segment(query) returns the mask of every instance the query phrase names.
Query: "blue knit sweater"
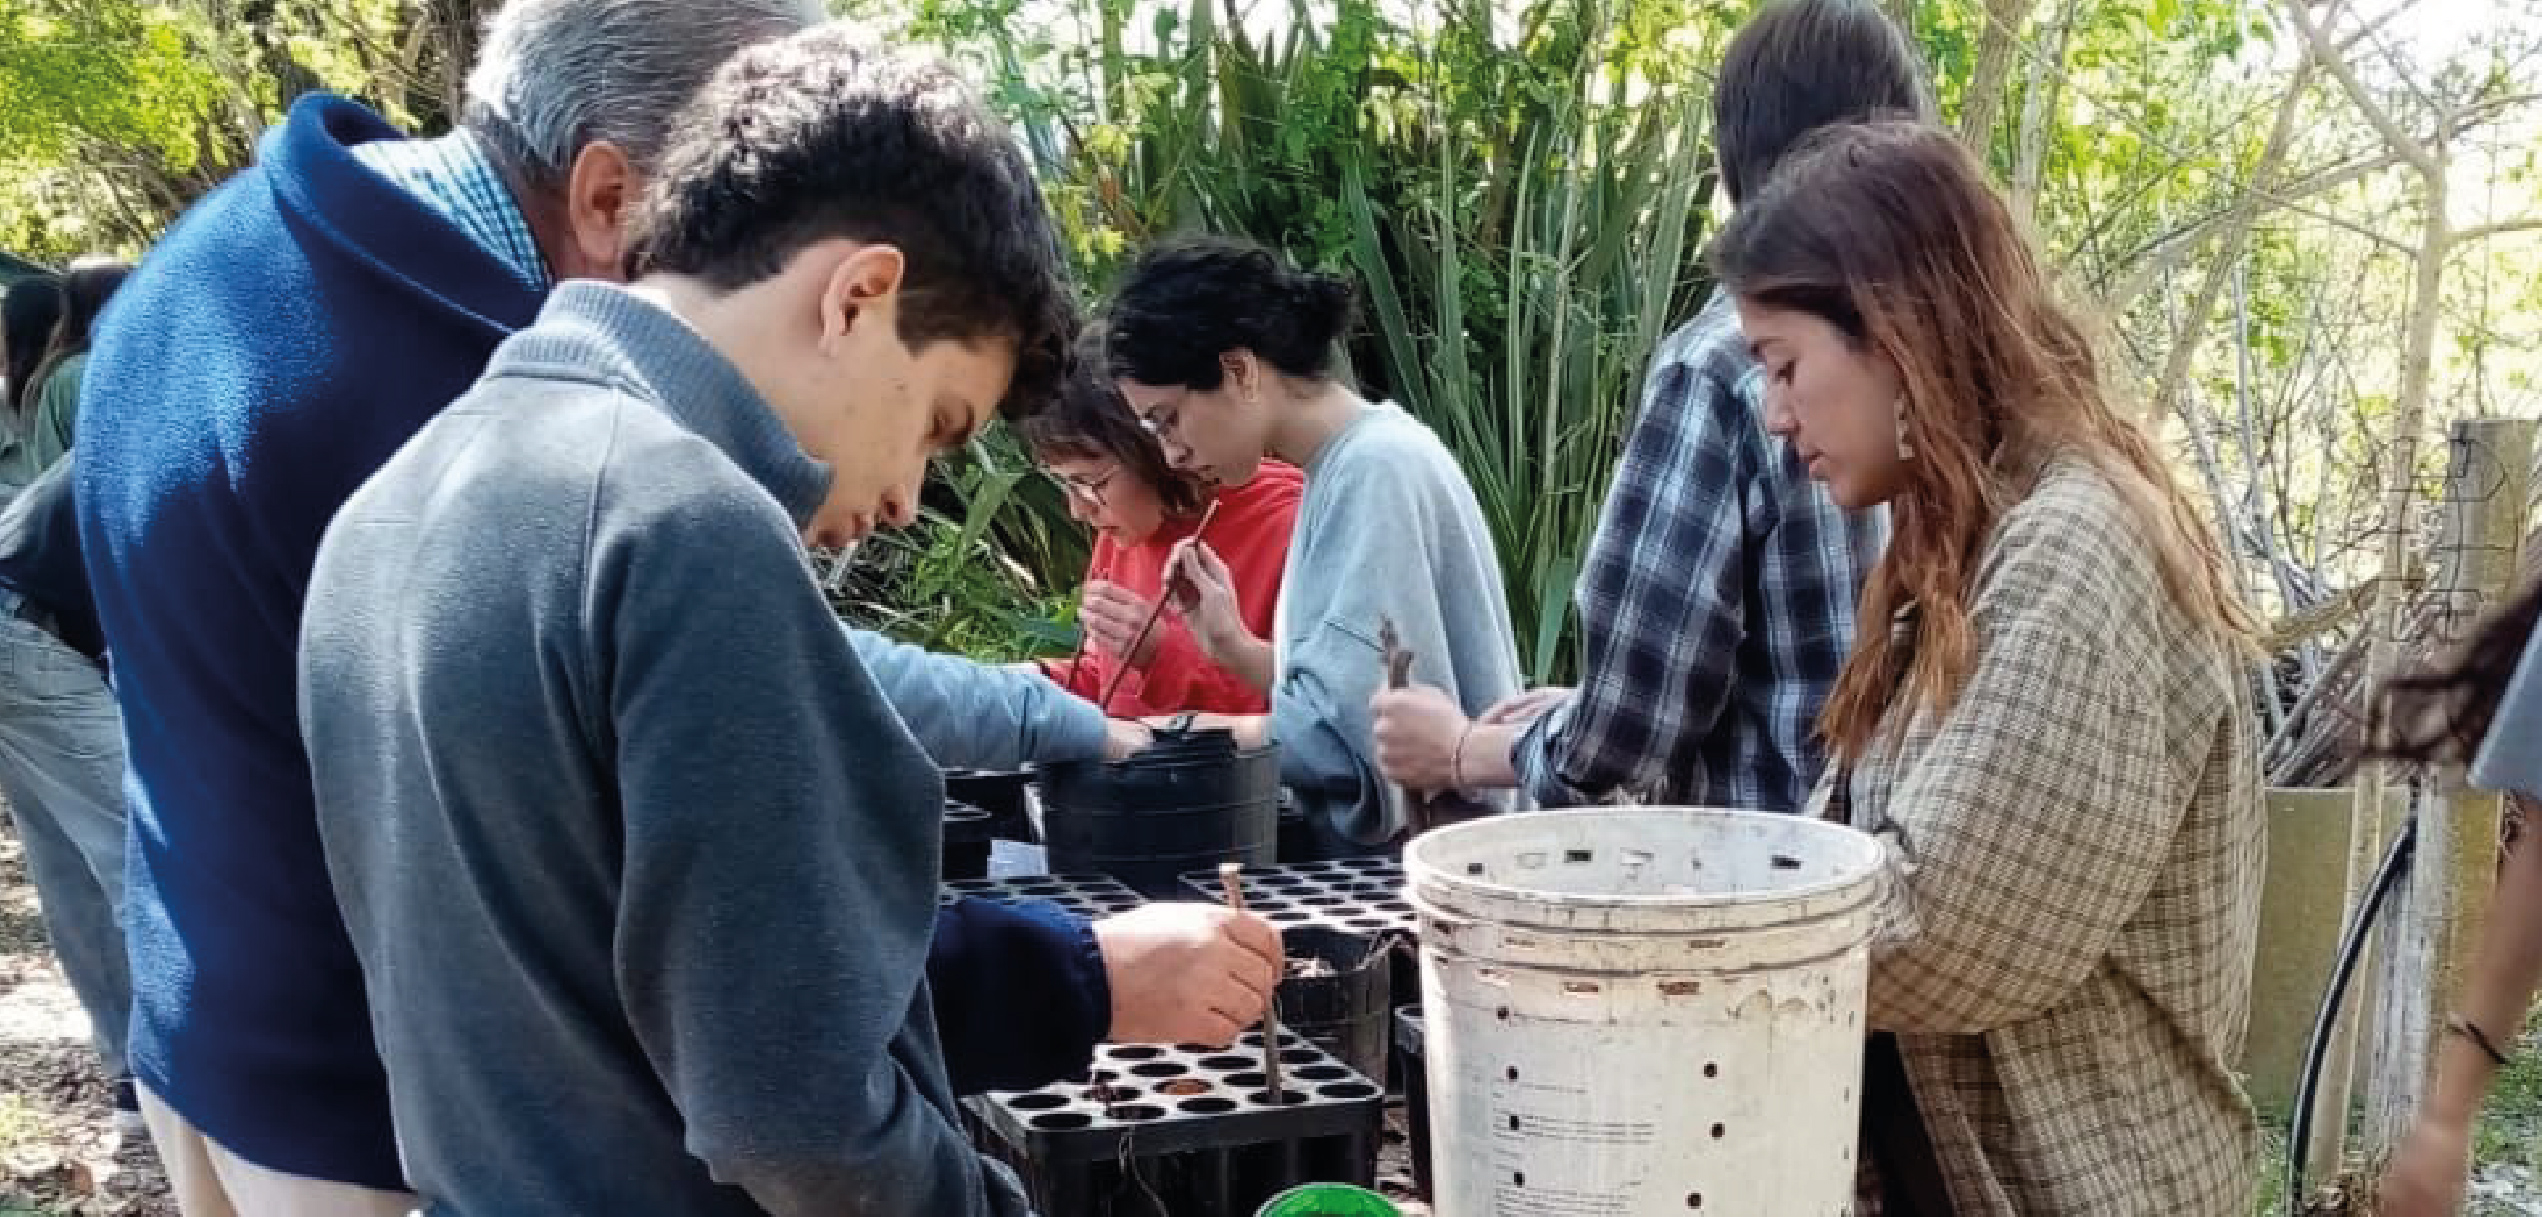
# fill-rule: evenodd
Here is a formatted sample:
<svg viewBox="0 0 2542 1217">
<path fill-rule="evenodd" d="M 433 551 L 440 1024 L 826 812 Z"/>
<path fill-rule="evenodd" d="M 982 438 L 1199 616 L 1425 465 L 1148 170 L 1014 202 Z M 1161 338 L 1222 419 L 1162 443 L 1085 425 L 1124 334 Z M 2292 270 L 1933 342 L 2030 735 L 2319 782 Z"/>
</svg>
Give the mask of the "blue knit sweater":
<svg viewBox="0 0 2542 1217">
<path fill-rule="evenodd" d="M 542 295 L 450 222 L 353 158 L 353 146 L 398 134 L 361 106 L 323 95 L 303 99 L 261 146 L 258 162 L 192 208 L 153 251 L 99 325 L 84 387 L 78 476 L 81 535 L 125 715 L 134 837 L 126 913 L 136 995 L 131 1062 L 142 1081 L 222 1146 L 272 1170 L 387 1189 L 402 1184 L 385 1076 L 373 1040 L 360 970 L 328 880 L 294 698 L 302 602 L 321 535 L 342 502 L 433 416 L 469 388 L 501 340 L 536 316 Z M 1110 1011 L 1099 965 L 1083 925 L 966 902 L 940 917 L 929 967 L 956 1086 L 1031 1085 L 1081 1062 Z M 1012 715 L 1047 704 L 987 677 L 948 683 L 944 658 L 904 653 L 912 691 L 965 693 Z M 1024 725 L 997 738 L 1047 747 L 1031 760 L 1057 760 L 1100 745 L 1100 719 Z M 852 639 L 889 696 L 903 699 L 877 639 Z M 1021 1035 L 1008 1015 L 1016 1008 L 1050 1012 Z M 933 721 L 974 723 L 994 715 L 929 710 Z M 941 764 L 969 761 L 920 731 Z"/>
</svg>

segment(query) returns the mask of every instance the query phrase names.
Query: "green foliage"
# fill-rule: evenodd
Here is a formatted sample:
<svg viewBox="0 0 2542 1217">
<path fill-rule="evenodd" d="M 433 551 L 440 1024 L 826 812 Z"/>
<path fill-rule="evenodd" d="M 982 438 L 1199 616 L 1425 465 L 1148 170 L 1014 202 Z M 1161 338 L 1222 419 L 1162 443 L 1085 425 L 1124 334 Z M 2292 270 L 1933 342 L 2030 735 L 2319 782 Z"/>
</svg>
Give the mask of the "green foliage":
<svg viewBox="0 0 2542 1217">
<path fill-rule="evenodd" d="M 1567 678 L 1573 666 L 1569 594 L 1651 352 L 1669 324 L 1690 314 L 1707 286 L 1697 257 L 1713 180 L 1701 138 L 1707 124 L 1694 68 L 1716 58 L 1731 15 L 1674 0 L 1608 4 L 1539 0 L 1511 13 L 1446 1 L 1406 9 L 1364 0 L 1293 4 L 1281 29 L 1249 28 L 1207 0 L 1081 0 L 1068 8 L 1087 36 L 1068 43 L 1018 33 L 1010 0 L 926 7 L 915 28 L 961 48 L 994 79 L 992 92 L 1026 131 L 1086 282 L 1106 284 L 1126 254 L 1169 233 L 1204 230 L 1248 236 L 1311 266 L 1348 272 L 1362 285 L 1366 316 L 1345 353 L 1363 390 L 1398 400 L 1440 432 L 1472 479 L 1503 559 L 1525 664 L 1538 679 Z M 1035 566 L 1055 582 L 1074 574 Z"/>
</svg>

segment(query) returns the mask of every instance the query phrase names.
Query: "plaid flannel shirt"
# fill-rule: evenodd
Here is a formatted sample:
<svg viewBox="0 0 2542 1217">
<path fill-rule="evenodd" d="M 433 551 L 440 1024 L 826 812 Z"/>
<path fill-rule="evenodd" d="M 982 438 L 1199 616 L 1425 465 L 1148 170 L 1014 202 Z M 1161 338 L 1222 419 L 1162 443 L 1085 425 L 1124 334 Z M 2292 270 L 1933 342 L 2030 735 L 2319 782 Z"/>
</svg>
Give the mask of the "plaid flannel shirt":
<svg viewBox="0 0 2542 1217">
<path fill-rule="evenodd" d="M 551 287 L 545 265 L 523 213 L 480 145 L 464 130 L 455 130 L 438 138 L 406 140 L 382 139 L 356 145 L 352 153 L 356 160 L 393 182 L 451 222 L 453 226 L 515 270 L 533 289 Z"/>
<path fill-rule="evenodd" d="M 1886 513 L 1842 511 L 1810 478 L 1790 447 L 1764 430 L 1762 377 L 1727 296 L 1717 292 L 1701 313 L 1661 343 L 1576 592 L 1585 648 L 1578 694 L 1540 719 L 1513 747 L 1512 763 L 1535 802 L 1553 808 L 1622 800 L 1788 811 L 1801 806 L 1822 766 L 1815 719 L 1851 647 L 1859 586 L 1887 539 Z"/>
<path fill-rule="evenodd" d="M 1851 823 L 1882 838 L 1892 857 L 1888 904 L 1873 948 L 1868 1023 L 1894 1035 L 1957 1211 L 1967 1217 L 2245 1217 L 2254 1201 L 2257 1123 L 2231 1069 L 2245 1031 L 2264 853 L 2255 728 L 2245 675 L 2226 642 L 2190 627 L 2165 592 L 2150 543 L 2107 476 L 2076 459 L 2052 463 L 2033 492 L 2006 514 L 1983 559 L 1972 610 L 1977 660 L 1963 691 L 1945 715 L 1893 713 L 1848 782 Z"/>
</svg>

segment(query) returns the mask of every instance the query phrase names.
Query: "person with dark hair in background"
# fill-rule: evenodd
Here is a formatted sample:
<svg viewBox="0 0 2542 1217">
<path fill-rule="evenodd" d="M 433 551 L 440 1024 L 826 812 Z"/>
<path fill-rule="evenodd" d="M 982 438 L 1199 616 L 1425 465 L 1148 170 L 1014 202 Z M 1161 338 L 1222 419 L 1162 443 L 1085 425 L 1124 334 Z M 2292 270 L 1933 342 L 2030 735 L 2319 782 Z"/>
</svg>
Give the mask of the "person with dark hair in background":
<svg viewBox="0 0 2542 1217">
<path fill-rule="evenodd" d="M 1726 295 L 1716 291 L 1704 309 L 1660 344 L 1575 592 L 1583 647 L 1578 691 L 1536 690 L 1475 719 L 1427 689 L 1381 694 L 1375 711 L 1380 758 L 1389 776 L 1418 788 L 1520 786 L 1543 806 L 1572 806 L 1626 798 L 1655 803 L 1788 811 L 1801 806 L 1824 764 L 1814 722 L 1855 638 L 1855 599 L 1887 533 L 1884 509 L 1849 510 L 1831 502 L 1791 450 L 1765 431 L 1763 379 Z M 1726 52 L 1712 96 L 1721 191 L 1735 208 L 1756 195 L 1778 162 L 1811 131 L 1889 113 L 1924 116 L 1931 108 L 1910 42 L 1869 0 L 1772 0 L 1742 27 Z"/>
<path fill-rule="evenodd" d="M 830 25 L 742 51 L 712 78 L 675 126 L 631 227 L 630 286 L 568 282 L 497 354 L 476 387 L 432 420 L 351 497 L 325 534 L 310 581 L 300 691 L 326 857 L 367 981 L 409 1179 L 434 1213 L 1021 1214 L 1021 1189 L 966 1142 L 926 983 L 939 869 L 938 774 L 844 639 L 802 552 L 911 522 L 929 457 L 1041 404 L 1059 373 L 1070 323 L 1050 220 L 1017 143 L 950 68 Z M 1216 968 L 1218 1026 L 1191 1038 L 1226 1043 L 1262 1012 L 1281 950 L 1267 922 L 1225 910 L 1249 948 L 1227 961 L 1196 940 L 1186 966 Z"/>
<path fill-rule="evenodd" d="M 309 574 L 323 529 L 354 488 L 476 379 L 499 342 L 532 320 L 555 283 L 625 278 L 627 212 L 657 169 L 671 116 L 733 52 L 822 22 L 819 0 L 507 0 L 487 26 L 456 129 L 433 139 L 406 140 L 368 109 L 323 93 L 303 97 L 265 139 L 256 162 L 194 205 L 155 246 L 95 330 L 75 461 L 82 546 L 124 713 L 131 840 L 125 918 L 135 996 L 130 1058 L 153 1137 L 187 1217 L 407 1214 L 390 1098 L 356 954 L 328 878 L 297 703 L 297 651 Z M 1219 1024 L 1212 969 L 1189 966 L 1196 942 L 1222 960 L 1246 950 L 1217 909 L 1177 903 L 1090 923 L 1050 907 L 963 899 L 938 911 L 928 982 L 956 1088 L 1030 1088 L 1082 1067 L 1097 1039 L 1193 1040 Z M 942 766 L 998 767 L 1124 755 L 1147 737 L 1035 675 L 1013 673 L 843 630 L 902 721 Z M 1010 1015 L 1019 1001 L 1047 1013 L 1020 1029 Z M 952 201 L 911 193 L 914 209 L 936 215 Z M 930 798 L 905 809 L 933 826 L 940 806 Z"/>
<path fill-rule="evenodd" d="M 1051 408 L 1022 422 L 1020 431 L 1037 460 L 1065 494 L 1071 515 L 1098 533 L 1081 595 L 1080 626 L 1086 641 L 1072 659 L 1042 661 L 1041 670 L 1079 696 L 1098 701 L 1107 714 L 1144 718 L 1192 712 L 1259 714 L 1269 708 L 1267 689 L 1211 661 L 1181 614 L 1155 611 L 1165 592 L 1166 568 L 1183 540 L 1196 536 L 1227 566 L 1236 596 L 1236 622 L 1255 638 L 1269 634 L 1304 484 L 1301 472 L 1282 461 L 1265 461 L 1258 476 L 1238 486 L 1219 486 L 1173 468 L 1156 439 L 1141 426 L 1098 361 L 1080 361 Z"/>
<path fill-rule="evenodd" d="M 23 433 L 22 457 L 30 480 L 60 459 L 74 445 L 81 390 L 95 322 L 133 269 L 129 263 L 107 260 L 76 262 L 63 278 L 63 307 L 39 368 L 36 402 Z"/>
<path fill-rule="evenodd" d="M 38 370 L 63 308 L 60 277 L 43 274 L 19 280 L 0 295 L 0 407 L 6 411 L 0 414 L 0 495 L 13 494 L 32 478 L 20 453 L 39 382 Z"/>
<path fill-rule="evenodd" d="M 1272 694 L 1270 715 L 1229 721 L 1241 740 L 1278 742 L 1283 782 L 1294 792 L 1322 853 L 1362 856 L 1390 848 L 1407 828 L 1376 766 L 1370 730 L 1370 697 L 1386 680 L 1380 634 L 1388 623 L 1415 658 L 1414 674 L 1471 714 L 1517 691 L 1517 660 L 1500 564 L 1473 489 L 1438 436 L 1393 403 L 1370 403 L 1332 375 L 1335 347 L 1351 322 L 1354 291 L 1345 279 L 1289 268 L 1264 249 L 1206 238 L 1160 247 L 1139 258 L 1111 300 L 1101 333 L 1107 364 L 1129 406 L 1157 436 L 1176 467 L 1226 487 L 1248 484 L 1272 457 L 1302 468 L 1307 481 L 1270 636 L 1259 636 L 1243 625 L 1233 573 L 1208 544 L 1185 543 L 1173 566 L 1182 608 L 1212 660 Z"/>
<path fill-rule="evenodd" d="M 1956 136 L 1921 123 L 1831 127 L 1788 161 L 1722 232 L 1712 258 L 1766 373 L 1767 421 L 1845 508 L 1889 504 L 1897 530 L 1862 596 L 1863 632 L 1819 720 L 1834 762 L 1815 810 L 1876 836 L 1892 860 L 1869 969 L 1863 1158 L 1887 1214 L 2161 1214 L 2167 1217 L 2244 1217 L 2252 1206 L 2258 1125 L 2232 1069 L 2245 1031 L 2265 840 L 2251 688 L 2252 630 L 2215 540 L 2148 434 L 2108 400 L 2090 338 L 2057 297 L 2003 199 Z"/>
<path fill-rule="evenodd" d="M 2536 575 L 2503 607 L 2480 623 L 2457 652 L 2393 682 L 2386 693 L 2383 720 L 2389 725 L 2378 750 L 2397 758 L 2430 765 L 2470 763 L 2470 784 L 2522 799 L 2528 814 L 2506 853 L 2435 1070 L 2412 1131 L 2385 1169 L 2377 1212 L 2383 1217 L 2448 1217 L 2461 1209 L 2472 1152 L 2472 1130 L 2490 1083 L 2526 1040 L 2521 1030 L 2542 980 L 2542 846 L 2534 838 L 2534 810 L 2542 807 L 2542 575 Z"/>
<path fill-rule="evenodd" d="M 6 390 L 0 401 L 7 406 L 10 421 L 22 426 L 40 379 L 37 371 L 62 311 L 62 290 L 59 276 L 43 275 L 24 278 L 11 285 L 0 299 L 0 379 L 0 387 Z"/>
</svg>

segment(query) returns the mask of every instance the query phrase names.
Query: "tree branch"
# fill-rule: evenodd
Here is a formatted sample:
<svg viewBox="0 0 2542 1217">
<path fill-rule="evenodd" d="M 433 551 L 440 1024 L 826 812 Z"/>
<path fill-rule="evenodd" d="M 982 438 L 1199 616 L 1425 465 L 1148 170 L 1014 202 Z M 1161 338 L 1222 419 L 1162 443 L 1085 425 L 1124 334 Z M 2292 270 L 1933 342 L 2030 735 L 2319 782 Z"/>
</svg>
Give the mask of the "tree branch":
<svg viewBox="0 0 2542 1217">
<path fill-rule="evenodd" d="M 2399 157 L 2428 177 L 2440 177 L 2445 170 L 2437 151 L 2408 134 L 2381 103 L 2372 97 L 2350 63 L 2330 43 L 2325 28 L 2314 23 L 2308 11 L 2310 0 L 2288 0 L 2289 14 L 2313 55 L 2332 76 L 2360 113 Z"/>
<path fill-rule="evenodd" d="M 2542 214 L 2496 222 L 2458 230 L 2452 234 L 2451 244 L 2457 248 L 2477 242 L 2505 235 L 2542 230 Z"/>
</svg>

